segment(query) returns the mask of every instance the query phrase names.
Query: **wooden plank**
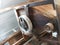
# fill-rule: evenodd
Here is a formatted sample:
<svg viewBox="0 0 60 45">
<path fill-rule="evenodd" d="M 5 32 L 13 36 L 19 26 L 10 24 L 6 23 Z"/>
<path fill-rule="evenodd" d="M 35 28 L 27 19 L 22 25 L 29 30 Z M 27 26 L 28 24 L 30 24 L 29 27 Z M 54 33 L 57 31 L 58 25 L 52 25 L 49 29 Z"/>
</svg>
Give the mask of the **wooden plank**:
<svg viewBox="0 0 60 45">
<path fill-rule="evenodd" d="M 42 14 L 43 12 L 44 16 L 48 17 L 49 18 L 54 18 L 58 15 L 56 15 L 56 11 L 54 9 L 53 11 L 53 6 L 51 4 L 47 4 L 49 5 L 37 6 L 33 7 L 33 8 L 39 10 Z"/>
<path fill-rule="evenodd" d="M 15 33 L 11 35 L 7 38 L 1 42 L 0 41 L 0 45 L 2 45 L 6 43 L 6 42 L 10 40 L 14 37 L 20 33 L 22 32 L 19 31 L 17 32 L 15 32 Z M 21 36 L 21 35 L 20 34 L 20 36 Z"/>
</svg>

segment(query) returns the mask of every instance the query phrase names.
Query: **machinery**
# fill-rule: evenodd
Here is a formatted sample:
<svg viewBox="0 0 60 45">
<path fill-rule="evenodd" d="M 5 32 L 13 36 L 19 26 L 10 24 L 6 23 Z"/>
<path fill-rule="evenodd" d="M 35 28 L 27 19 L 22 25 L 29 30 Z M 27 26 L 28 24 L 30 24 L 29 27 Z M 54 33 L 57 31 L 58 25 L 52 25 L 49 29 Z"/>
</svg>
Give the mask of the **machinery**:
<svg viewBox="0 0 60 45">
<path fill-rule="evenodd" d="M 20 35 L 20 38 L 18 39 L 18 41 L 15 42 L 14 44 L 10 44 L 10 45 L 60 45 L 60 16 L 59 15 L 60 15 L 60 10 L 59 9 L 60 9 L 60 6 L 59 3 L 58 3 L 59 1 L 58 0 L 44 0 L 39 2 L 32 2 L 33 3 L 25 4 L 21 6 L 17 6 L 17 7 L 15 7 L 12 9 L 14 12 L 12 13 L 12 10 L 10 14 L 8 13 L 10 15 L 10 17 L 12 17 L 10 21 L 12 24 L 16 24 L 16 25 L 14 26 L 14 29 L 12 29 L 12 31 L 11 31 L 13 33 L 13 32 L 16 33 L 17 31 L 19 32 L 18 34 L 19 34 L 18 37 L 17 36 L 13 36 L 15 38 L 17 39 L 19 36 Z M 4 45 L 5 43 L 8 42 L 8 40 L 10 40 L 11 39 L 12 40 L 12 36 L 9 37 L 8 40 L 5 41 L 3 40 L 3 42 L 0 45 Z M 50 9 L 52 8 L 52 10 L 51 13 L 50 13 L 50 10 L 47 11 L 47 10 L 45 10 L 45 7 L 46 9 L 49 9 L 50 6 L 45 6 L 45 5 L 50 5 L 51 3 L 52 7 Z M 15 19 L 15 21 L 16 23 L 13 22 L 12 21 L 14 21 L 14 20 L 12 20 L 12 19 Z M 53 13 L 54 10 L 55 13 L 54 14 L 50 14 Z M 13 14 L 13 17 L 12 16 L 11 13 Z M 8 16 L 7 13 L 6 14 L 5 16 L 7 15 Z M 8 20 L 8 23 L 9 23 L 9 20 Z M 19 30 L 16 29 L 19 28 Z M 20 30 L 21 32 L 19 32 Z M 19 34 L 19 33 L 21 33 L 21 34 Z M 11 26 L 9 27 L 10 28 Z M 17 35 L 17 34 L 14 34 Z M 15 13 L 13 14 L 13 13 Z M 15 17 L 15 16 L 17 16 Z M 16 19 L 18 19 L 16 20 Z M 9 10 L 8 11 L 9 11 Z M 15 14 L 15 15 L 14 14 Z M 14 18 L 13 17 L 14 17 Z M 11 20 L 12 20 L 12 21 Z M 17 24 L 18 23 L 18 24 Z M 10 24 L 9 24 L 10 25 Z M 17 27 L 16 26 L 17 26 Z M 15 28 L 16 27 L 16 28 Z M 12 34 L 11 34 L 12 35 Z M 11 38 L 10 38 L 11 37 Z M 15 41 L 15 40 L 14 41 Z M 10 41 L 11 42 L 11 41 Z M 6 45 L 7 45 L 7 44 Z"/>
<path fill-rule="evenodd" d="M 17 8 L 14 10 L 15 11 L 16 17 L 17 18 L 18 24 L 22 33 L 22 35 L 25 35 L 30 37 L 35 37 L 38 40 L 38 42 L 41 42 L 38 44 L 37 45 L 40 45 L 40 44 L 43 45 L 42 43 L 44 43 L 44 45 L 60 45 L 60 42 L 59 42 L 59 31 L 60 29 L 59 29 L 60 25 L 59 25 L 60 21 L 59 21 L 60 16 L 59 16 L 59 8 L 56 5 L 53 0 L 46 0 L 41 2 L 35 2 L 30 4 L 24 5 L 18 8 Z M 39 6 L 43 5 L 52 4 L 54 9 L 53 10 L 56 10 L 57 11 L 57 16 L 52 18 L 49 18 L 43 15 L 41 12 L 39 12 Z M 53 16 L 48 13 L 48 15 Z M 28 43 L 24 45 L 28 45 Z M 31 39 L 30 41 L 34 39 Z M 36 44 L 33 44 L 33 45 L 36 45 Z M 55 6 L 56 6 L 56 7 Z M 57 7 L 57 8 L 56 8 Z M 45 43 L 44 42 L 45 42 Z"/>
</svg>

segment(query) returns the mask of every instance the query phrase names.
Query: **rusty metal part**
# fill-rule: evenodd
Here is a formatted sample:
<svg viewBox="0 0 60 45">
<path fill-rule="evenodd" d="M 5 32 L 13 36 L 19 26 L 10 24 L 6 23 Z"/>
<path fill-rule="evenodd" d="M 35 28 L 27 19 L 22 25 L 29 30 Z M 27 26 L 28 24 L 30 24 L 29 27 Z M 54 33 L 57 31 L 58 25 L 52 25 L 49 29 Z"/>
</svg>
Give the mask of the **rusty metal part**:
<svg viewBox="0 0 60 45">
<path fill-rule="evenodd" d="M 52 0 L 43 0 L 45 1 L 38 2 L 34 2 L 31 4 L 26 5 L 30 7 L 36 6 L 40 6 L 38 5 L 42 6 L 40 5 L 52 4 L 54 5 L 54 1 Z"/>
<path fill-rule="evenodd" d="M 44 30 L 49 33 L 53 32 L 54 26 L 52 23 L 48 23 L 44 26 Z"/>
</svg>

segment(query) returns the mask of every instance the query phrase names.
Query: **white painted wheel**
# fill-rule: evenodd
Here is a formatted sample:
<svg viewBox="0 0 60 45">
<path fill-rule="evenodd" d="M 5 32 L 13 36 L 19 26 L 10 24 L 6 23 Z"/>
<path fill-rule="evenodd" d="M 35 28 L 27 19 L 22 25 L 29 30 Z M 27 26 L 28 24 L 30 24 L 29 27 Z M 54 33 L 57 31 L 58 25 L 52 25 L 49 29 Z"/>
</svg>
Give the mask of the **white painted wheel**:
<svg viewBox="0 0 60 45">
<path fill-rule="evenodd" d="M 31 33 L 32 27 L 32 23 L 30 19 L 25 15 L 21 15 L 19 18 L 19 21 L 21 32 L 26 35 L 30 35 Z"/>
</svg>

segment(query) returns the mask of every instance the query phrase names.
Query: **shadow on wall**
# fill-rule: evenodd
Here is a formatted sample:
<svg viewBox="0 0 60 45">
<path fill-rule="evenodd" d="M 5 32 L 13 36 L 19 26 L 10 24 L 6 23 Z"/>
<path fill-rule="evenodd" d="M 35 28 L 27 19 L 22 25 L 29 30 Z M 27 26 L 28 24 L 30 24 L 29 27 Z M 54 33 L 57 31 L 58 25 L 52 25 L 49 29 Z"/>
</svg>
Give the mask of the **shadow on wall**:
<svg viewBox="0 0 60 45">
<path fill-rule="evenodd" d="M 21 3 L 27 1 L 25 0 L 0 0 L 0 9 L 2 9 L 7 7 L 14 6 Z"/>
</svg>

